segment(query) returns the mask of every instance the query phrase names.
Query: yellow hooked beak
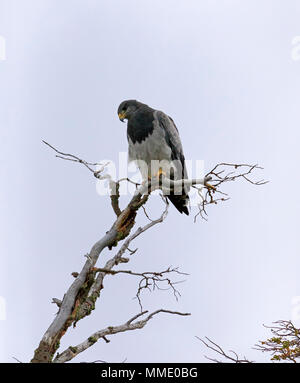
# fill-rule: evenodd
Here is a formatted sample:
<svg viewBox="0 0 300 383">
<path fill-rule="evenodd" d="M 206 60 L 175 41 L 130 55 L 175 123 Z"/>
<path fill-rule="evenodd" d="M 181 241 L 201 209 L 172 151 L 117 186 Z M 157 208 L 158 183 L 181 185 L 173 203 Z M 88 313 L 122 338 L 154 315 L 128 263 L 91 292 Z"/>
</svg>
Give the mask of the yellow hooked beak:
<svg viewBox="0 0 300 383">
<path fill-rule="evenodd" d="M 124 112 L 120 112 L 119 114 L 118 112 L 118 116 L 120 120 L 120 121 L 124 122 L 124 120 L 126 117 L 126 113 Z"/>
</svg>

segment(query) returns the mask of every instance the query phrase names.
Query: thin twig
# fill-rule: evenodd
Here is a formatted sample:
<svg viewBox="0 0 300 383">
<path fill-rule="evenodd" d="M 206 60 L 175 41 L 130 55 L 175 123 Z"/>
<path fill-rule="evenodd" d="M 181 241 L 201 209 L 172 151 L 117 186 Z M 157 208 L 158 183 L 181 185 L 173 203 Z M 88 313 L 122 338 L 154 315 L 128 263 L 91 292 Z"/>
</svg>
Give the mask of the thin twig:
<svg viewBox="0 0 300 383">
<path fill-rule="evenodd" d="M 237 354 L 237 353 L 231 350 L 229 351 L 234 355 L 232 356 L 231 356 L 227 353 L 217 344 L 211 340 L 207 337 L 205 337 L 209 343 L 206 342 L 202 339 L 197 336 L 195 337 L 202 342 L 207 348 L 212 350 L 226 359 L 236 363 L 253 363 L 244 357 L 244 359 L 240 359 Z M 210 358 L 206 356 L 205 357 L 205 358 L 211 361 L 218 363 L 222 363 L 223 362 L 219 360 L 214 358 Z"/>
</svg>

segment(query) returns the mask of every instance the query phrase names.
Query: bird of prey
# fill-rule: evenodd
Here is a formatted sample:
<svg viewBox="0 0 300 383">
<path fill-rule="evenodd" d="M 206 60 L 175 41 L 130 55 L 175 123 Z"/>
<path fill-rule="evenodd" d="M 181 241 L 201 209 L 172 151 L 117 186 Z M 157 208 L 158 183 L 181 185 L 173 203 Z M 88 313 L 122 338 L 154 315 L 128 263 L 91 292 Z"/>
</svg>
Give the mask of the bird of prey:
<svg viewBox="0 0 300 383">
<path fill-rule="evenodd" d="M 166 175 L 170 179 L 176 180 L 188 178 L 182 146 L 178 130 L 172 118 L 167 115 L 163 112 L 152 108 L 147 105 L 136 100 L 126 100 L 119 105 L 118 112 L 119 119 L 124 123 L 124 118 L 128 120 L 127 126 L 128 152 L 128 162 L 135 161 L 138 167 L 144 180 L 162 174 Z M 189 187 L 184 186 L 179 193 L 171 192 L 166 196 L 177 209 L 181 213 L 189 214 L 187 206 L 189 199 L 188 195 Z"/>
</svg>

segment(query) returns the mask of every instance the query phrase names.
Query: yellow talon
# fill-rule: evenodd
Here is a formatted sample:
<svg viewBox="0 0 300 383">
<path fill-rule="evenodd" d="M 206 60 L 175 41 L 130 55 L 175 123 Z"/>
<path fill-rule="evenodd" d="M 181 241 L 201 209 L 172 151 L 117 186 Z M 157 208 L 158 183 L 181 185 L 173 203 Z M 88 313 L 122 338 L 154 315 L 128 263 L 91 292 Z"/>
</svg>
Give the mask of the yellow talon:
<svg viewBox="0 0 300 383">
<path fill-rule="evenodd" d="M 158 177 L 156 178 L 160 178 L 161 174 L 162 175 L 166 176 L 166 173 L 161 169 L 163 168 L 159 168 L 159 170 L 156 176 Z"/>
<path fill-rule="evenodd" d="M 216 191 L 216 187 L 215 187 L 212 185 L 208 183 L 205 183 L 205 185 L 208 189 L 212 189 L 212 190 Z"/>
<path fill-rule="evenodd" d="M 154 176 L 148 175 L 148 180 L 151 181 L 152 177 L 155 177 L 159 179 L 163 174 L 166 178 L 166 173 L 161 169 L 163 168 L 159 168 L 158 172 L 157 172 Z"/>
</svg>

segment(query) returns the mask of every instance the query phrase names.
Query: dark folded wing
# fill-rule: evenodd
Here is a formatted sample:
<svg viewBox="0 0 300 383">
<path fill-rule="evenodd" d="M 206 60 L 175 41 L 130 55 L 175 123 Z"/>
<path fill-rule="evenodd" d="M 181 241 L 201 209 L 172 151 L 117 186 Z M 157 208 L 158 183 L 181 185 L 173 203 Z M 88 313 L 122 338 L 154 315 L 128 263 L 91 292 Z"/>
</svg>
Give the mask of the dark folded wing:
<svg viewBox="0 0 300 383">
<path fill-rule="evenodd" d="M 180 164 L 180 178 L 178 173 L 176 177 L 178 179 L 188 179 L 187 171 L 185 163 L 185 157 L 184 157 L 182 145 L 177 127 L 171 117 L 167 116 L 164 112 L 157 112 L 157 117 L 159 124 L 165 132 L 165 139 L 167 143 L 171 149 L 171 159 L 176 162 Z M 188 195 L 189 189 L 188 187 L 184 187 L 182 195 L 171 194 L 167 196 L 174 205 L 181 213 L 183 212 L 188 215 L 189 213 L 187 208 L 187 204 L 189 199 Z"/>
</svg>

